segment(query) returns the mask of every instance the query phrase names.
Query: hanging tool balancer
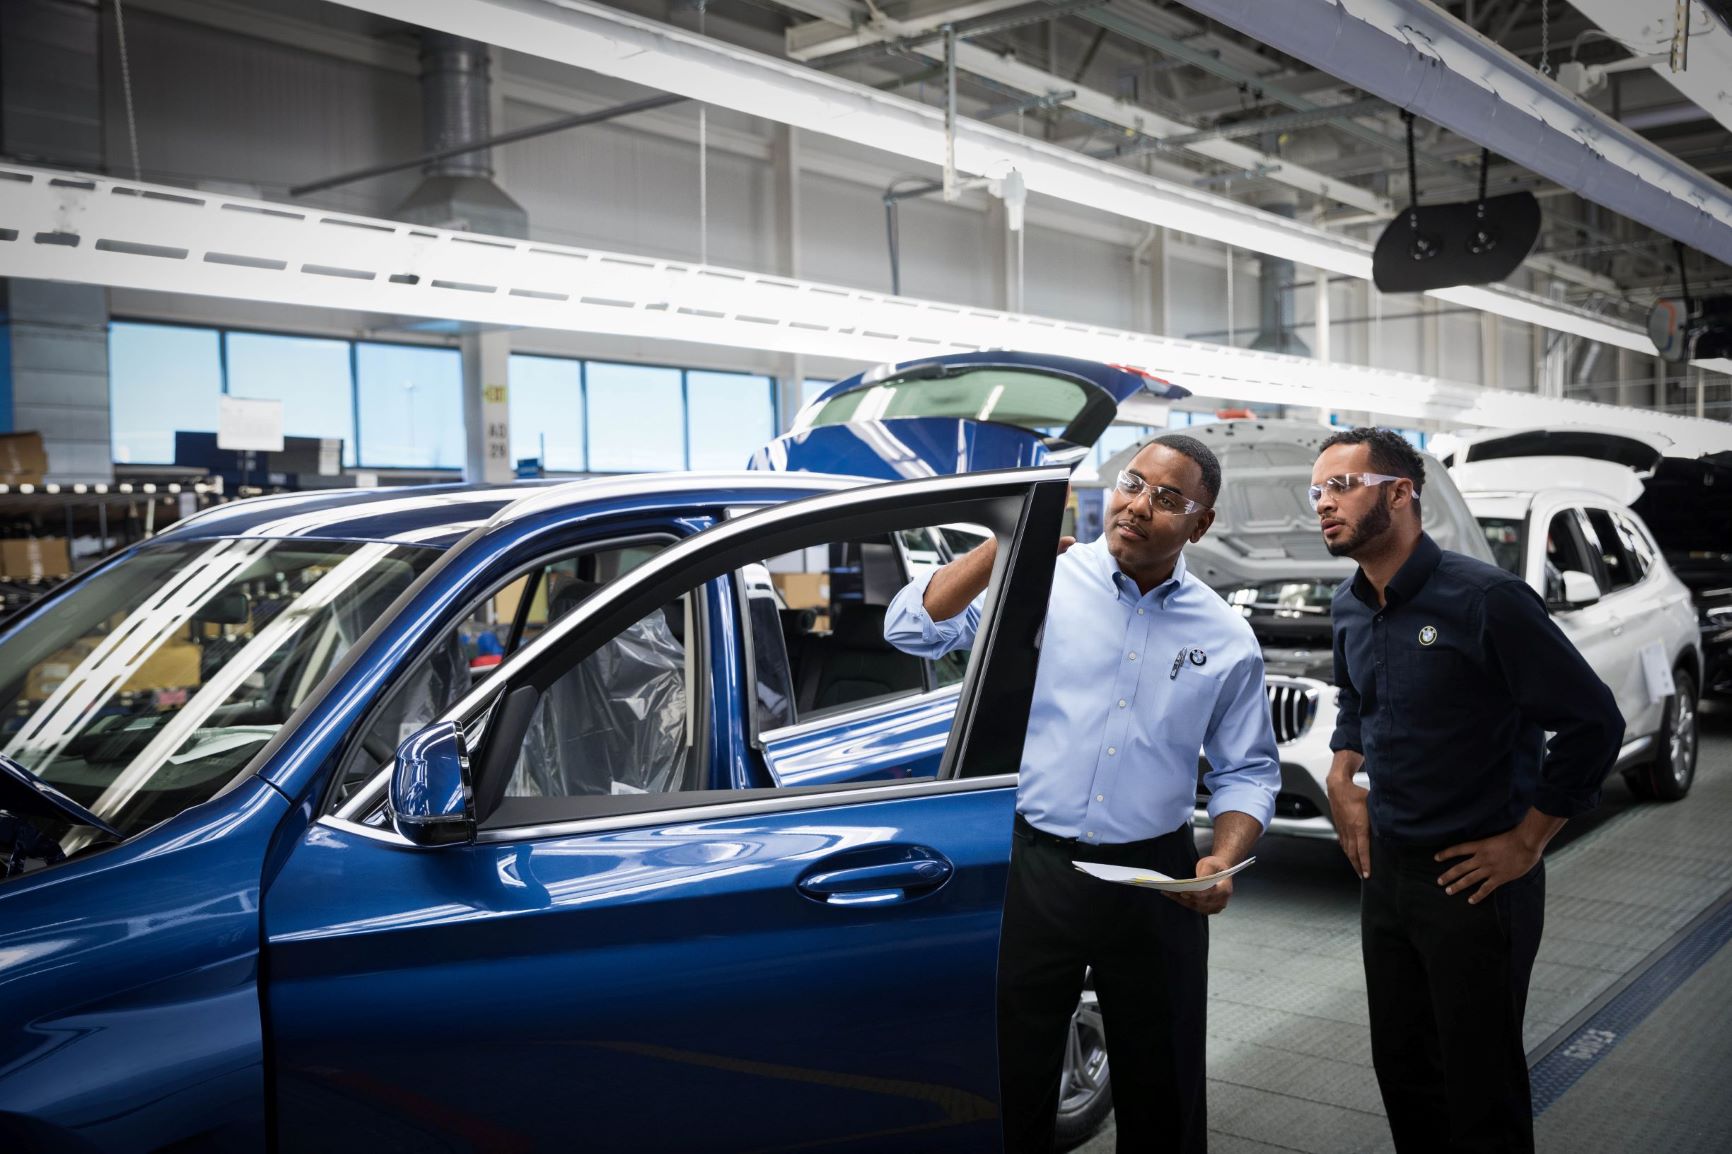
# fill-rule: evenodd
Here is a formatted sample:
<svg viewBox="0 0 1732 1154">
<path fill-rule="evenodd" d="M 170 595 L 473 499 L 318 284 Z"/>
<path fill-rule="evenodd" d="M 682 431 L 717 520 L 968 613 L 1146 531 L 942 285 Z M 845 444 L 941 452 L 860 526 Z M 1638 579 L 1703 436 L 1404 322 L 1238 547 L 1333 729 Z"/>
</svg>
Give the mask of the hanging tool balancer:
<svg viewBox="0 0 1732 1154">
<path fill-rule="evenodd" d="M 1531 192 L 1524 191 L 1492 197 L 1485 195 L 1490 152 L 1482 150 L 1478 198 L 1472 201 L 1420 206 L 1419 202 L 1412 113 L 1402 113 L 1406 123 L 1410 203 L 1389 223 L 1376 244 L 1373 264 L 1374 284 L 1383 293 L 1417 292 L 1453 286 L 1497 283 L 1512 274 L 1529 254 L 1537 240 L 1541 222 L 1538 201 Z"/>
</svg>

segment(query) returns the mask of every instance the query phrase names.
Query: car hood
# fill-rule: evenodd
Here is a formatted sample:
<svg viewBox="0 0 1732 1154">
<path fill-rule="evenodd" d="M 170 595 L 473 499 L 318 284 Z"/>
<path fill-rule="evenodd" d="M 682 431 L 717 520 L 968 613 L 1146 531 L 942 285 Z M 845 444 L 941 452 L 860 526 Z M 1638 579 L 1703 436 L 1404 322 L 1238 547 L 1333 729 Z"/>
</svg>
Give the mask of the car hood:
<svg viewBox="0 0 1732 1154">
<path fill-rule="evenodd" d="M 1534 493 L 1544 489 L 1562 488 L 1592 492 L 1623 505 L 1631 505 L 1641 497 L 1644 487 L 1642 478 L 1629 467 L 1612 461 L 1569 456 L 1494 459 L 1455 465 L 1448 471 L 1458 488 L 1469 493 L 1491 492 Z"/>
<path fill-rule="evenodd" d="M 1185 430 L 1211 447 L 1222 464 L 1223 481 L 1215 523 L 1203 540 L 1186 547 L 1189 569 L 1219 591 L 1268 582 L 1340 581 L 1352 575 L 1358 567 L 1349 559 L 1330 556 L 1320 534 L 1316 514 L 1306 498 L 1312 467 L 1322 442 L 1339 429 L 1292 419 L 1222 421 Z M 1440 546 L 1492 563 L 1493 559 L 1477 523 L 1446 469 L 1435 459 L 1423 453 L 1427 472 L 1421 505 L 1424 528 Z M 1099 470 L 1100 477 L 1113 477 L 1135 455 L 1135 445 L 1110 458 Z"/>
</svg>

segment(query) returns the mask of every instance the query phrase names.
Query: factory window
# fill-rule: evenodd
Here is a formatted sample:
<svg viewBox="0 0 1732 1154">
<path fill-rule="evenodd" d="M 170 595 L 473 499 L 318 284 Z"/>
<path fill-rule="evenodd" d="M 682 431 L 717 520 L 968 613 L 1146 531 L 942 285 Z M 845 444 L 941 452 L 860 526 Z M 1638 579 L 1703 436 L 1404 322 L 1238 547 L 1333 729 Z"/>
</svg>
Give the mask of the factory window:
<svg viewBox="0 0 1732 1154">
<path fill-rule="evenodd" d="M 278 400 L 283 403 L 283 433 L 292 437 L 338 438 L 344 443 L 344 465 L 355 464 L 354 421 L 354 396 L 350 341 L 243 332 L 226 333 L 227 393 L 237 397 Z"/>
<path fill-rule="evenodd" d="M 465 453 L 461 360 L 457 350 L 380 344 L 361 342 L 356 348 L 359 407 L 359 464 L 363 467 L 439 469 L 462 469 Z"/>
<path fill-rule="evenodd" d="M 209 329 L 115 322 L 109 329 L 109 359 L 112 453 L 115 461 L 124 464 L 171 464 L 174 460 L 175 430 L 214 432 L 218 421 L 218 399 L 222 391 L 222 365 L 219 332 Z"/>
<path fill-rule="evenodd" d="M 512 462 L 533 458 L 541 461 L 544 469 L 556 472 L 583 472 L 586 468 L 583 362 L 570 359 L 513 354 L 510 360 L 508 401 Z"/>
<path fill-rule="evenodd" d="M 686 452 L 682 397 L 682 375 L 679 369 L 595 362 L 586 365 L 590 470 L 601 472 L 627 472 L 645 470 L 677 470 L 685 467 Z"/>
<path fill-rule="evenodd" d="M 687 418 L 689 451 L 687 467 L 696 470 L 743 470 L 753 452 L 777 436 L 774 383 L 768 376 L 734 373 L 690 371 L 686 375 Z"/>
</svg>

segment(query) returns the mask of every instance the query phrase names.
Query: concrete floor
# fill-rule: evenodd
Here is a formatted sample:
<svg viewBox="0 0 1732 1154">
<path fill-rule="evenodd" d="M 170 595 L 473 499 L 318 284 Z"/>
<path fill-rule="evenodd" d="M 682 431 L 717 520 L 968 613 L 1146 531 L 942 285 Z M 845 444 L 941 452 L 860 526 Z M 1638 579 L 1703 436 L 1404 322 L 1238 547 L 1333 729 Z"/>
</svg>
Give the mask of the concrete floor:
<svg viewBox="0 0 1732 1154">
<path fill-rule="evenodd" d="M 1257 847 L 1258 863 L 1238 881 L 1232 905 L 1212 923 L 1209 1023 L 1209 1101 L 1212 1154 L 1258 1154 L 1275 1151 L 1339 1154 L 1392 1151 L 1371 1062 L 1358 932 L 1358 885 L 1335 844 L 1268 837 Z M 1551 1049 L 1563 1029 L 1732 888 L 1732 859 L 1726 832 L 1732 825 L 1732 708 L 1704 709 L 1697 782 L 1683 803 L 1638 803 L 1615 775 L 1598 812 L 1572 822 L 1548 853 L 1548 901 L 1545 933 L 1532 981 L 1525 1037 L 1532 1059 Z M 1605 1112 L 1605 1098 L 1583 1088 L 1632 1072 L 1674 1070 L 1658 1060 L 1670 1001 L 1629 1037 L 1627 1053 L 1615 1053 L 1542 1114 L 1536 1128 L 1539 1151 L 1576 1154 L 1644 1149 L 1732 1150 L 1726 1134 L 1699 1146 L 1688 1097 L 1653 1073 L 1648 1109 L 1679 1121 L 1667 1143 L 1628 1142 L 1627 1127 L 1599 1127 L 1590 1116 Z M 1669 1014 L 1719 1007 L 1693 1054 L 1723 1063 L 1727 1053 L 1723 1008 L 1732 989 L 1732 967 L 1720 956 L 1679 988 L 1689 995 Z M 1683 1084 L 1720 1102 L 1726 1068 L 1722 1063 L 1715 1074 Z M 1116 1145 L 1111 1122 L 1077 1154 L 1110 1154 Z"/>
</svg>

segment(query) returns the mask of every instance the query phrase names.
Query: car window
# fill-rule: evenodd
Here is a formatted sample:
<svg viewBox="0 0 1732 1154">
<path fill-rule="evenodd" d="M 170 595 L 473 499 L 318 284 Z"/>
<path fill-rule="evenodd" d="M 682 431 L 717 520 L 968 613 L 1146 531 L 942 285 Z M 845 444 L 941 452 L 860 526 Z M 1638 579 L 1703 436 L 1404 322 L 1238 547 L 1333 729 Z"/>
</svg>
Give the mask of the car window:
<svg viewBox="0 0 1732 1154">
<path fill-rule="evenodd" d="M 1590 507 L 1584 511 L 1595 539 L 1606 576 L 1602 590 L 1609 592 L 1630 588 L 1641 579 L 1642 573 L 1637 560 L 1630 551 L 1610 511 L 1602 508 Z"/>
<path fill-rule="evenodd" d="M 1525 577 L 1525 518 L 1508 518 L 1480 517 L 1479 522 L 1486 541 L 1492 552 L 1495 563 L 1504 570 L 1519 577 Z"/>
<path fill-rule="evenodd" d="M 1621 512 L 1613 512 L 1612 519 L 1625 552 L 1633 567 L 1634 581 L 1640 582 L 1653 567 L 1656 553 L 1654 545 L 1647 535 L 1631 516 Z"/>
<path fill-rule="evenodd" d="M 1545 596 L 1549 603 L 1561 601 L 1564 595 L 1561 574 L 1568 571 L 1578 571 L 1594 576 L 1604 590 L 1604 583 L 1600 576 L 1604 567 L 1591 561 L 1575 510 L 1569 509 L 1555 514 L 1548 526 L 1544 572 Z"/>
<path fill-rule="evenodd" d="M 949 544 L 937 529 L 921 528 L 887 538 L 841 542 L 773 557 L 741 572 L 753 618 L 752 681 L 756 688 L 757 726 L 759 733 L 960 682 L 967 668 L 968 651 L 959 650 L 930 661 L 898 651 L 884 639 L 885 616 L 891 600 L 912 575 L 931 571 L 952 558 Z M 772 606 L 778 626 L 771 629 Z"/>
<path fill-rule="evenodd" d="M 481 599 L 456 627 L 430 646 L 396 682 L 363 724 L 359 737 L 346 749 L 327 804 L 335 810 L 369 780 L 380 765 L 390 762 L 399 744 L 438 717 L 492 669 L 607 582 L 621 576 L 666 547 L 666 541 L 639 541 L 611 547 L 590 547 L 537 566 L 503 584 Z"/>
<path fill-rule="evenodd" d="M 558 678 L 539 699 L 505 794 L 510 799 L 673 793 L 707 786 L 698 773 L 692 652 L 701 636 L 693 616 L 693 596 L 688 594 L 628 626 Z"/>
<path fill-rule="evenodd" d="M 1068 427 L 1087 407 L 1105 396 L 1101 390 L 1072 379 L 1037 370 L 988 366 L 951 367 L 938 376 L 929 369 L 916 370 L 911 376 L 865 383 L 822 402 L 810 420 L 812 427 L 907 417 L 959 418 L 1008 424 L 1032 431 Z"/>
<path fill-rule="evenodd" d="M 213 797 L 246 766 L 398 596 L 439 556 L 437 550 L 381 544 L 308 540 L 221 539 L 167 542 L 146 547 L 82 581 L 10 635 L 0 655 L 0 730 L 6 754 L 127 836 Z M 43 831 L 69 855 L 92 843 L 92 830 L 52 822 Z"/>
</svg>

